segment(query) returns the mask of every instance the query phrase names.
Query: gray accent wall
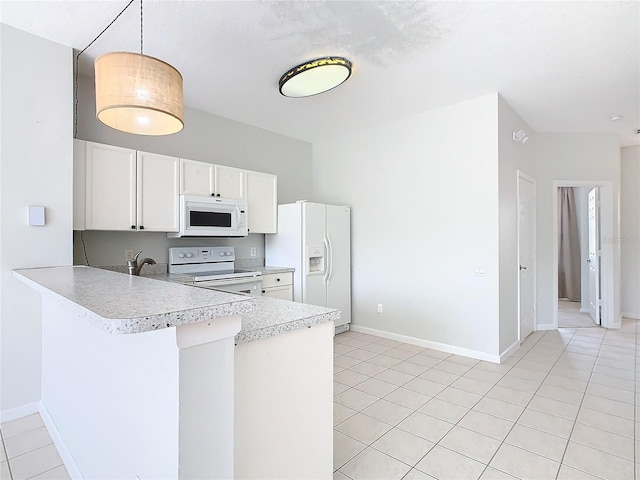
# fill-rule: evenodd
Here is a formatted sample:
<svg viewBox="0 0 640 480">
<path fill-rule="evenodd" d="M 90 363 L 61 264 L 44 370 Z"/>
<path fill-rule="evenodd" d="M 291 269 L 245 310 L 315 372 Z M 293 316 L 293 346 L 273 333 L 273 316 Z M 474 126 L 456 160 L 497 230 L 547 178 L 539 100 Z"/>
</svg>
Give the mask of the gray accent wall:
<svg viewBox="0 0 640 480">
<path fill-rule="evenodd" d="M 185 128 L 177 134 L 160 137 L 137 136 L 120 132 L 105 126 L 95 118 L 95 98 L 93 78 L 79 77 L 78 127 L 77 138 L 90 141 L 194 160 L 207 162 L 278 175 L 278 203 L 288 203 L 303 199 L 310 199 L 312 195 L 311 155 L 313 146 L 309 143 L 198 110 L 194 108 L 185 108 Z M 249 258 L 250 248 L 257 247 L 257 258 L 264 258 L 264 235 L 253 234 L 244 239 L 207 238 L 203 239 L 168 239 L 164 233 L 136 232 L 111 232 L 85 231 L 83 236 L 90 265 L 119 265 L 125 262 L 124 253 L 125 249 L 142 250 L 143 254 L 163 263 L 167 261 L 167 249 L 171 246 L 218 245 L 230 245 L 236 247 L 237 258 Z M 74 264 L 86 264 L 79 232 L 74 233 Z M 188 89 L 187 81 L 184 89 Z"/>
</svg>

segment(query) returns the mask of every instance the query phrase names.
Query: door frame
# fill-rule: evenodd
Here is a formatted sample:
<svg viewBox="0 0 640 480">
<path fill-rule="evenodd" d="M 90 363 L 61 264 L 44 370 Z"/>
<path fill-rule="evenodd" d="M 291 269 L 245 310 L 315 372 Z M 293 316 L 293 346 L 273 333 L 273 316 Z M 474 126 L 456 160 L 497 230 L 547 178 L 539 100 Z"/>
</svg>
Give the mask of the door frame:
<svg viewBox="0 0 640 480">
<path fill-rule="evenodd" d="M 520 254 L 520 239 L 521 235 L 520 228 L 520 178 L 533 183 L 532 239 L 533 259 L 532 266 L 533 270 L 532 274 L 533 278 L 533 308 L 534 312 L 533 325 L 533 331 L 537 331 L 537 237 L 537 186 L 535 178 L 518 169 L 517 172 L 516 193 L 517 211 L 517 219 L 516 228 L 517 232 L 516 239 L 517 246 L 516 259 L 516 266 L 518 270 L 517 283 L 518 299 L 517 297 L 518 315 L 518 343 L 522 342 L 521 334 L 520 295 L 520 274 L 519 270 Z"/>
<path fill-rule="evenodd" d="M 552 185 L 552 204 L 553 208 L 552 217 L 553 252 L 552 259 L 553 278 L 552 293 L 553 328 L 558 329 L 558 259 L 559 255 L 558 234 L 558 208 L 557 191 L 559 187 L 570 187 L 591 186 L 600 188 L 600 248 L 601 252 L 600 261 L 600 295 L 602 300 L 601 319 L 601 326 L 607 328 L 621 328 L 621 318 L 619 314 L 619 297 L 616 293 L 619 282 L 615 274 L 616 270 L 615 265 L 619 258 L 619 242 L 615 241 L 619 236 L 614 227 L 614 220 L 616 216 L 614 197 L 614 186 L 612 181 L 594 180 L 590 181 L 582 180 L 553 180 Z M 607 238 L 611 241 L 602 241 Z"/>
</svg>

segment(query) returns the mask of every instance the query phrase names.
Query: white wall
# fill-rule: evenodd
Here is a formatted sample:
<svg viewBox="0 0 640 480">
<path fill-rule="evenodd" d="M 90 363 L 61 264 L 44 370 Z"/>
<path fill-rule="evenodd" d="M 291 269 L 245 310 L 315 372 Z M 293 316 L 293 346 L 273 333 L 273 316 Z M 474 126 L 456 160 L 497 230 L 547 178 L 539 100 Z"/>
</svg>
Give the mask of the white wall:
<svg viewBox="0 0 640 480">
<path fill-rule="evenodd" d="M 622 305 L 621 309 L 623 316 L 640 319 L 640 145 L 621 148 L 621 270 L 622 278 L 621 287 Z"/>
<path fill-rule="evenodd" d="M 504 353 L 511 347 L 519 343 L 519 294 L 518 224 L 519 211 L 517 198 L 518 170 L 535 179 L 535 158 L 536 134 L 501 96 L 498 96 L 498 135 L 499 169 L 499 334 L 499 353 Z M 518 144 L 513 141 L 512 133 L 521 129 L 525 131 L 530 139 L 524 144 Z"/>
<path fill-rule="evenodd" d="M 569 184 L 573 181 L 596 185 L 600 182 L 610 182 L 612 186 L 608 193 L 604 188 L 602 208 L 608 209 L 609 223 L 603 218 L 602 227 L 604 236 L 613 237 L 619 236 L 618 214 L 619 210 L 620 175 L 620 146 L 617 138 L 612 135 L 553 133 L 538 133 L 536 154 L 537 200 L 537 288 L 538 328 L 554 328 L 554 301 L 557 301 L 557 291 L 553 290 L 557 282 L 557 268 L 554 257 L 554 204 L 553 199 L 557 197 L 553 182 L 563 181 Z M 608 262 L 613 272 L 615 285 L 608 285 L 603 281 L 603 289 L 610 292 L 614 299 L 613 305 L 605 305 L 604 308 L 611 308 L 614 325 L 619 319 L 619 289 L 620 267 L 619 246 L 610 243 L 602 247 L 607 250 Z M 606 196 L 607 194 L 612 204 L 607 204 Z"/>
<path fill-rule="evenodd" d="M 315 144 L 313 150 L 314 201 L 352 205 L 352 304 L 353 324 L 491 355 L 499 354 L 498 335 L 498 116 L 497 93 L 485 96 Z M 476 268 L 484 269 L 486 276 L 473 276 Z M 377 303 L 383 303 L 384 314 L 377 314 Z"/>
<path fill-rule="evenodd" d="M 1 91 L 0 152 L 0 201 L 2 212 L 0 223 L 0 296 L 1 360 L 0 407 L 4 419 L 30 412 L 40 398 L 41 362 L 41 316 L 39 295 L 11 277 L 11 270 L 20 267 L 67 265 L 72 264 L 72 49 L 0 24 Z M 30 204 L 46 206 L 46 227 L 29 227 L 27 220 L 27 208 Z"/>
<path fill-rule="evenodd" d="M 161 137 L 149 137 L 126 134 L 107 127 L 95 118 L 95 95 L 93 79 L 80 76 L 79 89 L 78 116 L 79 120 L 77 138 L 102 143 L 224 165 L 278 175 L 278 203 L 289 203 L 297 200 L 310 198 L 312 189 L 311 170 L 311 144 L 192 108 L 185 107 L 185 128 L 177 134 Z M 88 257 L 91 265 L 116 265 L 125 263 L 124 249 L 143 250 L 145 256 L 149 256 L 162 263 L 167 263 L 167 251 L 170 246 L 231 245 L 235 247 L 237 258 L 248 258 L 251 247 L 257 248 L 257 258 L 264 258 L 264 235 L 252 235 L 244 239 L 168 239 L 164 233 L 118 232 L 93 232 L 84 233 Z M 75 233 L 74 263 L 85 264 L 79 234 Z"/>
</svg>

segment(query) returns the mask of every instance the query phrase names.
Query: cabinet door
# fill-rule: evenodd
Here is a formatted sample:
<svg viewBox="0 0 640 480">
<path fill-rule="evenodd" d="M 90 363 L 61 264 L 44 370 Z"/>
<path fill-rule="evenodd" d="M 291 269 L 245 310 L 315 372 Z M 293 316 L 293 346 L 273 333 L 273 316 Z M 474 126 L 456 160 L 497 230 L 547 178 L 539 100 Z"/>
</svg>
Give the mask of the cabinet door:
<svg viewBox="0 0 640 480">
<path fill-rule="evenodd" d="M 136 228 L 136 151 L 123 148 L 90 142 L 86 142 L 85 187 L 86 204 L 85 213 L 85 228 L 95 230 L 131 230 Z"/>
<path fill-rule="evenodd" d="M 137 173 L 138 203 L 137 214 L 139 230 L 149 231 L 176 232 L 179 227 L 178 219 L 179 199 L 179 158 L 143 152 L 138 152 Z"/>
<path fill-rule="evenodd" d="M 245 171 L 246 179 L 247 202 L 248 214 L 248 228 L 250 233 L 277 233 L 277 176 L 264 173 L 249 171 Z"/>
<path fill-rule="evenodd" d="M 184 159 L 180 159 L 180 194 L 189 195 L 211 196 L 214 192 L 215 166 L 209 163 Z"/>
<path fill-rule="evenodd" d="M 245 171 L 237 168 L 220 165 L 215 165 L 215 195 L 223 198 L 236 199 L 246 199 L 245 192 Z"/>
<path fill-rule="evenodd" d="M 284 300 L 293 301 L 293 288 L 290 284 L 289 286 L 285 286 L 277 287 L 266 288 L 262 290 L 263 296 L 280 299 Z"/>
</svg>

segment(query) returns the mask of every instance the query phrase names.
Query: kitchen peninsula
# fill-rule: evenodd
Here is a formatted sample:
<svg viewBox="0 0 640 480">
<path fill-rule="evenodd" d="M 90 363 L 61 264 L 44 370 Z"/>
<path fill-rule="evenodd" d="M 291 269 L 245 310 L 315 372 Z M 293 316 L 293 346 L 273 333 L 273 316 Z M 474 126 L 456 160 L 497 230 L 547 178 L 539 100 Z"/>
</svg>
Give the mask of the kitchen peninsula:
<svg viewBox="0 0 640 480">
<path fill-rule="evenodd" d="M 43 344 L 41 413 L 73 478 L 330 478 L 332 474 L 332 348 L 333 322 L 340 317 L 340 311 L 274 299 L 252 297 L 192 287 L 86 267 L 78 266 L 15 270 L 13 275 L 42 294 Z"/>
</svg>

